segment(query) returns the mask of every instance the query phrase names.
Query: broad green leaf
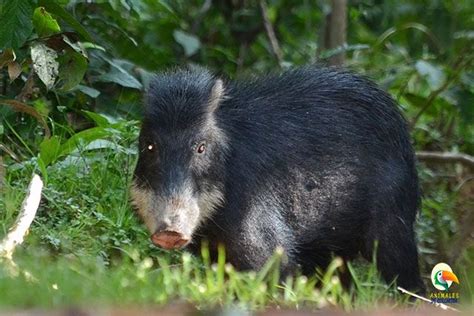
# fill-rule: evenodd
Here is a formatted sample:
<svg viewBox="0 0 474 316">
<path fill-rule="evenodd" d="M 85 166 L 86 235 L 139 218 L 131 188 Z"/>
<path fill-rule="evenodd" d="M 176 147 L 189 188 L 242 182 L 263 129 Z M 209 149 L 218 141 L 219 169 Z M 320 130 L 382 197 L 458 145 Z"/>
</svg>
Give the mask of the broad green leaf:
<svg viewBox="0 0 474 316">
<path fill-rule="evenodd" d="M 185 52 L 185 55 L 189 57 L 197 52 L 201 46 L 201 44 L 199 40 L 195 35 L 189 34 L 179 30 L 175 30 L 173 33 L 174 38 L 178 44 L 179 43 L 182 46 Z"/>
<path fill-rule="evenodd" d="M 55 15 L 59 17 L 67 23 L 79 34 L 87 41 L 92 42 L 92 38 L 86 29 L 68 12 L 59 4 L 54 0 L 39 0 L 39 5 L 43 6 L 50 12 Z"/>
<path fill-rule="evenodd" d="M 60 27 L 56 20 L 48 13 L 44 7 L 39 7 L 34 10 L 33 19 L 33 24 L 37 34 L 41 37 L 44 37 L 60 32 Z"/>
<path fill-rule="evenodd" d="M 109 136 L 111 136 L 112 132 L 106 128 L 100 127 L 94 127 L 80 132 L 75 134 L 64 143 L 61 147 L 60 156 L 67 155 L 77 150 L 82 150 L 91 142 L 98 139 L 103 139 Z"/>
<path fill-rule="evenodd" d="M 33 68 L 38 76 L 48 89 L 52 88 L 58 75 L 58 71 L 59 65 L 58 61 L 56 60 L 58 56 L 56 52 L 42 43 L 38 42 L 31 47 L 31 56 L 33 64 Z"/>
<path fill-rule="evenodd" d="M 17 49 L 17 48 L 21 47 L 31 34 L 33 29 L 32 18 L 34 7 L 33 1 L 29 0 L 7 0 L 9 1 L 4 1 L 0 16 L 0 21 L 1 25 L 0 30 L 0 50 L 7 48 Z"/>
<path fill-rule="evenodd" d="M 61 89 L 66 91 L 71 89 L 78 85 L 82 80 L 84 76 L 87 69 L 88 63 L 86 58 L 82 55 L 76 51 L 70 50 L 65 53 L 64 55 L 60 56 L 58 60 L 60 65 L 59 70 L 59 82 L 61 86 Z"/>
<path fill-rule="evenodd" d="M 58 136 L 52 136 L 52 137 L 48 139 L 44 139 L 40 145 L 40 150 L 39 157 L 43 162 L 45 166 L 47 166 L 56 161 L 57 158 L 59 157 L 61 144 L 60 145 L 60 140 Z"/>
<path fill-rule="evenodd" d="M 416 68 L 419 74 L 427 79 L 428 83 L 430 86 L 431 90 L 436 90 L 440 88 L 444 84 L 446 77 L 443 71 L 440 67 L 423 60 L 418 60 L 415 65 Z"/>
<path fill-rule="evenodd" d="M 124 87 L 132 88 L 137 89 L 142 89 L 142 85 L 137 79 L 127 72 L 124 69 L 112 66 L 110 72 L 100 76 L 95 80 L 103 82 L 111 82 L 116 83 Z"/>
<path fill-rule="evenodd" d="M 113 122 L 110 122 L 108 118 L 98 113 L 84 110 L 82 112 L 84 113 L 91 119 L 100 127 L 106 127 L 110 126 Z"/>
<path fill-rule="evenodd" d="M 143 87 L 142 85 L 130 72 L 134 69 L 135 65 L 125 60 L 115 59 L 110 59 L 105 56 L 102 56 L 102 59 L 111 65 L 111 68 L 109 72 L 100 76 L 96 79 L 97 81 L 108 82 L 113 82 L 125 87 L 133 88 L 138 89 L 142 89 Z"/>
</svg>

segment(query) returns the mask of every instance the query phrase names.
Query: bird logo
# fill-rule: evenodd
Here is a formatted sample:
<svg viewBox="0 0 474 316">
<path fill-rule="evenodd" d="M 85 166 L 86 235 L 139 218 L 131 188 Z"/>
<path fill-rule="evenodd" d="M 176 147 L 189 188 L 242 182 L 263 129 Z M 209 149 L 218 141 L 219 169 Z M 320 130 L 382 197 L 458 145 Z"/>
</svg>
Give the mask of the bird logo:
<svg viewBox="0 0 474 316">
<path fill-rule="evenodd" d="M 441 291 L 448 291 L 449 287 L 451 286 L 453 282 L 459 284 L 459 281 L 457 277 L 453 272 L 451 268 L 448 264 L 444 263 L 438 263 L 433 269 L 431 273 L 431 278 L 433 286 L 437 289 Z"/>
</svg>

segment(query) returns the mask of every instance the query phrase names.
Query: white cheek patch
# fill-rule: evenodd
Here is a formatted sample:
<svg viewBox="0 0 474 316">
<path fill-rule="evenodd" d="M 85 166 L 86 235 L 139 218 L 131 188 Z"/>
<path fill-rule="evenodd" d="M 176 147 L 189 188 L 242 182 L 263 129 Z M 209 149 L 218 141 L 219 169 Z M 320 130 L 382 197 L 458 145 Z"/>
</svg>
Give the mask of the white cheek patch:
<svg viewBox="0 0 474 316">
<path fill-rule="evenodd" d="M 141 188 L 134 182 L 131 186 L 130 191 L 132 202 L 132 204 L 135 208 L 138 214 L 148 228 L 150 232 L 155 232 L 157 224 L 153 214 L 152 206 L 153 204 L 153 191 Z"/>
<path fill-rule="evenodd" d="M 198 202 L 200 213 L 200 222 L 210 217 L 216 208 L 224 204 L 225 200 L 224 195 L 222 191 L 215 186 L 211 191 L 205 192 L 200 195 L 199 204 Z"/>
</svg>

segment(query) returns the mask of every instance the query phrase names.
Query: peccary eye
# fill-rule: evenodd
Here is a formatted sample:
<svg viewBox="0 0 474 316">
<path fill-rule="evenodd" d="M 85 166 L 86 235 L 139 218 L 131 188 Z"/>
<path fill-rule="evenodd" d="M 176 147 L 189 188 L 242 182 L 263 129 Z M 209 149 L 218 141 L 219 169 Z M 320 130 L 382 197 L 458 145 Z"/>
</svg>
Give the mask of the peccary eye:
<svg viewBox="0 0 474 316">
<path fill-rule="evenodd" d="M 198 154 L 200 154 L 204 153 L 204 152 L 206 148 L 205 149 L 205 144 L 203 143 L 201 144 L 197 147 L 197 150 L 196 150 Z"/>
<path fill-rule="evenodd" d="M 147 145 L 147 149 L 149 152 L 153 152 L 155 149 L 155 145 L 153 144 L 149 144 Z"/>
</svg>

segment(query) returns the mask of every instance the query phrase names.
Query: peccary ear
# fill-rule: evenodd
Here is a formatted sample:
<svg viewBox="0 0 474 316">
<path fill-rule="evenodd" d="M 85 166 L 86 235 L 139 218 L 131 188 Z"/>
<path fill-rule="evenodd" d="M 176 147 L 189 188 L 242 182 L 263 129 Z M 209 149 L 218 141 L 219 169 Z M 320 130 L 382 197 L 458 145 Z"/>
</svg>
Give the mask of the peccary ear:
<svg viewBox="0 0 474 316">
<path fill-rule="evenodd" d="M 217 79 L 214 84 L 212 88 L 210 97 L 209 101 L 209 105 L 208 109 L 211 114 L 215 111 L 216 111 L 224 97 L 225 92 L 225 88 L 224 87 L 223 82 L 221 79 Z"/>
</svg>

